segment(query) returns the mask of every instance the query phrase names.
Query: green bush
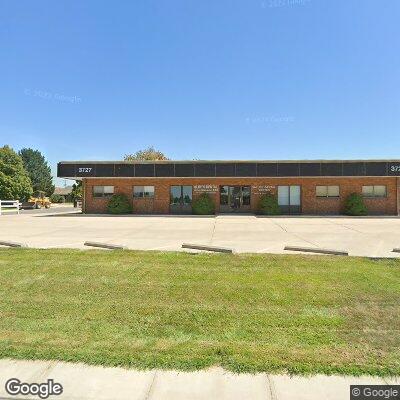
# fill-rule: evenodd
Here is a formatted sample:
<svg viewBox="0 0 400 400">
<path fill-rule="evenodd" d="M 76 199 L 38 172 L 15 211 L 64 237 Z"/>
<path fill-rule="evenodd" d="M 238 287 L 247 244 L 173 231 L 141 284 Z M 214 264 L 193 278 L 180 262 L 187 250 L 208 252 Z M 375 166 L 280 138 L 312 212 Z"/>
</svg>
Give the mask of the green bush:
<svg viewBox="0 0 400 400">
<path fill-rule="evenodd" d="M 192 209 L 194 214 L 201 215 L 207 215 L 214 214 L 215 212 L 215 206 L 214 202 L 211 198 L 207 193 L 202 193 L 197 199 L 193 200 L 192 205 Z"/>
<path fill-rule="evenodd" d="M 267 193 L 267 194 L 262 195 L 259 202 L 259 210 L 261 214 L 268 215 L 276 215 L 280 214 L 280 207 L 279 207 L 277 198 L 275 195 Z"/>
<path fill-rule="evenodd" d="M 65 203 L 65 199 L 64 196 L 57 194 L 52 194 L 50 198 L 50 201 L 53 203 Z"/>
<path fill-rule="evenodd" d="M 351 193 L 347 198 L 345 202 L 345 205 L 344 212 L 346 215 L 359 216 L 367 215 L 367 209 L 364 203 L 363 197 L 359 194 L 357 193 Z"/>
<path fill-rule="evenodd" d="M 107 211 L 112 214 L 122 214 L 131 213 L 132 211 L 132 207 L 127 196 L 123 194 L 114 194 L 110 199 L 107 206 Z"/>
</svg>

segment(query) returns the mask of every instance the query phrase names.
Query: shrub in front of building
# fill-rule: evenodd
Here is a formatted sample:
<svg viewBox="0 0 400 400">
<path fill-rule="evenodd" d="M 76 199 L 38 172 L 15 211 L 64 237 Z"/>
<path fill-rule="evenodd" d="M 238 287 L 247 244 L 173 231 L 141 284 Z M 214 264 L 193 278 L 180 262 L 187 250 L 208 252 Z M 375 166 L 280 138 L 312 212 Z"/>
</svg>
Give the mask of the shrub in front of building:
<svg viewBox="0 0 400 400">
<path fill-rule="evenodd" d="M 263 195 L 262 195 L 259 201 L 259 213 L 265 215 L 278 215 L 281 213 L 277 198 L 275 195 L 268 193 Z"/>
<path fill-rule="evenodd" d="M 112 214 L 124 214 L 131 213 L 132 211 L 132 207 L 127 196 L 123 194 L 114 194 L 110 199 L 107 206 L 107 211 Z"/>
<path fill-rule="evenodd" d="M 198 198 L 193 200 L 192 205 L 192 210 L 194 214 L 199 215 L 210 215 L 215 214 L 215 206 L 214 202 L 211 198 L 207 193 L 202 193 Z"/>
<path fill-rule="evenodd" d="M 65 199 L 64 196 L 57 194 L 52 194 L 50 198 L 50 201 L 53 203 L 65 203 Z"/>
<path fill-rule="evenodd" d="M 366 206 L 365 206 L 363 197 L 359 194 L 357 193 L 351 193 L 346 199 L 344 209 L 344 213 L 347 215 L 356 216 L 360 216 L 367 215 L 368 211 Z"/>
</svg>

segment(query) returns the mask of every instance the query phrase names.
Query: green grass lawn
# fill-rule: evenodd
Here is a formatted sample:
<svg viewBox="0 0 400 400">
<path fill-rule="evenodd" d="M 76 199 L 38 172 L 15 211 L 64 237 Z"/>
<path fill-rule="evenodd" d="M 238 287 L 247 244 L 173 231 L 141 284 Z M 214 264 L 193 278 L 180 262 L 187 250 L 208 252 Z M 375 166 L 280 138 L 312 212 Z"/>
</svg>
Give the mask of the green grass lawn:
<svg viewBox="0 0 400 400">
<path fill-rule="evenodd" d="M 290 373 L 332 373 L 388 375 L 400 374 L 400 261 L 391 260 L 375 261 L 362 258 L 284 255 L 223 255 L 126 251 L 101 251 L 11 249 L 0 251 L 0 357 L 32 359 L 54 359 L 141 368 L 169 368 L 190 370 L 219 365 L 234 371 L 286 371 Z"/>
</svg>

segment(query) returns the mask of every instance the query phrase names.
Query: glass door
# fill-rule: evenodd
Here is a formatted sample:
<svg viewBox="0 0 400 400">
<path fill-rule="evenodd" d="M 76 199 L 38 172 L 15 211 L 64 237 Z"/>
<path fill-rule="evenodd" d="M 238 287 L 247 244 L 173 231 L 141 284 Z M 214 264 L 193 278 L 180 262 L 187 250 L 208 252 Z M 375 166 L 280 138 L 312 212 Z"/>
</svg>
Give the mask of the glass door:
<svg viewBox="0 0 400 400">
<path fill-rule="evenodd" d="M 251 193 L 250 186 L 220 186 L 220 212 L 246 212 L 250 211 L 250 207 Z"/>
<path fill-rule="evenodd" d="M 301 186 L 297 185 L 293 185 L 291 186 L 278 186 L 278 204 L 283 214 L 301 214 Z"/>
<path fill-rule="evenodd" d="M 290 207 L 289 190 L 289 186 L 278 186 L 278 204 L 283 215 L 284 214 L 289 214 L 290 212 Z"/>
<path fill-rule="evenodd" d="M 192 210 L 192 186 L 170 186 L 170 209 L 171 213 L 180 214 L 191 214 Z"/>
<path fill-rule="evenodd" d="M 241 187 L 239 186 L 231 186 L 229 187 L 230 195 L 230 206 L 232 210 L 233 211 L 237 211 L 240 209 L 241 205 Z"/>
<path fill-rule="evenodd" d="M 290 204 L 290 211 L 289 209 L 290 214 L 300 214 L 301 212 L 301 187 L 297 185 L 293 186 L 290 186 L 289 194 Z"/>
</svg>

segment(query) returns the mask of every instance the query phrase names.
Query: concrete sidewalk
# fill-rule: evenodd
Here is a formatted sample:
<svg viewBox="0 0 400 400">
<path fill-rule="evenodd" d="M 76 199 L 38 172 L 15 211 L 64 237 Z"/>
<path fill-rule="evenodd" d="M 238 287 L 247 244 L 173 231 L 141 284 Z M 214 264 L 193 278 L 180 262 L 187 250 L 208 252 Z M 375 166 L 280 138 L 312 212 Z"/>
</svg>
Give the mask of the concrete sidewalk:
<svg viewBox="0 0 400 400">
<path fill-rule="evenodd" d="M 400 384 L 400 379 L 385 379 L 370 377 L 344 377 L 336 376 L 290 377 L 286 375 L 252 374 L 233 374 L 217 368 L 191 373 L 183 372 L 154 370 L 150 371 L 138 371 L 119 368 L 107 368 L 52 361 L 34 361 L 0 360 L 0 399 L 34 399 L 38 396 L 13 396 L 6 393 L 5 386 L 6 381 L 11 378 L 18 378 L 21 382 L 34 383 L 42 383 L 52 379 L 63 386 L 63 394 L 58 396 L 50 396 L 49 399 L 88 400 L 205 400 L 322 400 L 349 400 L 350 384 Z"/>
</svg>

